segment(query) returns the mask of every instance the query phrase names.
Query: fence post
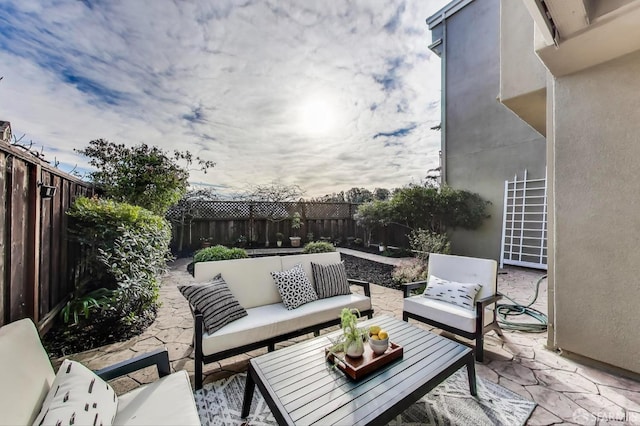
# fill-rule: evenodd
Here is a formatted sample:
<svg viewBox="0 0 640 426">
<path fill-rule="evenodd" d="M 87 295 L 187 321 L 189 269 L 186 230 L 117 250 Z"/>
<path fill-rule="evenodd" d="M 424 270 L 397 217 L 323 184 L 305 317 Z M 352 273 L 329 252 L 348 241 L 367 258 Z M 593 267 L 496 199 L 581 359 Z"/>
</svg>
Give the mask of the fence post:
<svg viewBox="0 0 640 426">
<path fill-rule="evenodd" d="M 29 215 L 28 219 L 26 261 L 27 268 L 26 287 L 28 292 L 26 296 L 28 303 L 27 308 L 30 316 L 36 324 L 40 321 L 39 314 L 39 299 L 40 251 L 41 199 L 39 195 L 40 190 L 39 183 L 39 177 L 41 177 L 41 166 L 35 163 L 29 170 L 28 184 L 29 186 L 29 198 L 28 203 Z"/>
</svg>

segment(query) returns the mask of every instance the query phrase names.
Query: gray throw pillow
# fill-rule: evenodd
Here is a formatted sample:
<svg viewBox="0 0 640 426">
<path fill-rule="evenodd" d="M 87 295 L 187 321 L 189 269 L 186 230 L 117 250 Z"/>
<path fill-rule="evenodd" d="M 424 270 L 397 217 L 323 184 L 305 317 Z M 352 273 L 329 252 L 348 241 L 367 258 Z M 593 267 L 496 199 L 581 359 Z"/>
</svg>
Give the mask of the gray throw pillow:
<svg viewBox="0 0 640 426">
<path fill-rule="evenodd" d="M 247 316 L 247 312 L 238 302 L 230 290 L 220 274 L 218 274 L 209 283 L 181 285 L 178 288 L 185 298 L 198 310 L 203 314 L 204 325 L 208 333 L 212 334 L 224 326 L 242 317 Z"/>
<path fill-rule="evenodd" d="M 294 309 L 306 303 L 317 300 L 318 297 L 301 264 L 297 264 L 293 268 L 283 271 L 270 272 L 276 284 L 284 304 L 288 310 Z"/>
<path fill-rule="evenodd" d="M 312 268 L 315 285 L 317 293 L 319 299 L 322 299 L 339 295 L 346 295 L 351 294 L 350 287 L 347 278 L 344 262 L 326 265 L 317 264 L 312 262 L 311 264 Z"/>
</svg>

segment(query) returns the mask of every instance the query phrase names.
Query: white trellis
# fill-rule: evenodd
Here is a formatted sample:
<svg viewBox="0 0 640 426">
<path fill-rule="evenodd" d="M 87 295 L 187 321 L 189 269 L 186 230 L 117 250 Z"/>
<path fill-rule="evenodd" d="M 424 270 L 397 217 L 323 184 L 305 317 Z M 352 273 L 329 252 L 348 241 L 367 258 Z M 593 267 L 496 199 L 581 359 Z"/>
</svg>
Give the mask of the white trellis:
<svg viewBox="0 0 640 426">
<path fill-rule="evenodd" d="M 512 181 L 505 181 L 504 194 L 504 204 L 500 268 L 505 264 L 547 270 L 547 190 L 546 179 L 527 179 L 527 171 L 525 170 L 523 178 L 519 180 L 517 174 Z"/>
</svg>

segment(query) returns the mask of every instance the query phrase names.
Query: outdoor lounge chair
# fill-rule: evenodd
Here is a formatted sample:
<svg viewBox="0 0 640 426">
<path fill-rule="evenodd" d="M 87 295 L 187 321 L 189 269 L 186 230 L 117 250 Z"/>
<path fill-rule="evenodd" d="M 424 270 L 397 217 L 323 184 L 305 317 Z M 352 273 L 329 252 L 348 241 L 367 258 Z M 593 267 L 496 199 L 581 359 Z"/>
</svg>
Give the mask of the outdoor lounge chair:
<svg viewBox="0 0 640 426">
<path fill-rule="evenodd" d="M 39 424 L 99 424 L 201 425 L 188 375 L 184 370 L 171 374 L 167 349 L 159 349 L 155 351 L 95 372 L 88 370 L 81 364 L 65 361 L 56 375 L 33 322 L 27 318 L 0 327 L 0 425 L 31 425 L 37 418 Z M 157 367 L 160 379 L 116 397 L 114 391 L 103 382 L 153 365 Z"/>
<path fill-rule="evenodd" d="M 403 312 L 403 320 L 407 321 L 411 318 L 466 338 L 476 340 L 475 357 L 478 362 L 483 362 L 483 346 L 484 334 L 493 329 L 499 336 L 503 335 L 496 320 L 495 303 L 503 297 L 497 293 L 497 264 L 496 260 L 437 254 L 432 253 L 429 257 L 428 273 L 430 280 L 434 277 L 458 283 L 466 283 L 479 284 L 481 288 L 469 306 L 465 307 L 421 295 L 410 296 L 410 290 L 426 285 L 429 281 L 423 281 L 405 284 L 404 289 Z"/>
</svg>

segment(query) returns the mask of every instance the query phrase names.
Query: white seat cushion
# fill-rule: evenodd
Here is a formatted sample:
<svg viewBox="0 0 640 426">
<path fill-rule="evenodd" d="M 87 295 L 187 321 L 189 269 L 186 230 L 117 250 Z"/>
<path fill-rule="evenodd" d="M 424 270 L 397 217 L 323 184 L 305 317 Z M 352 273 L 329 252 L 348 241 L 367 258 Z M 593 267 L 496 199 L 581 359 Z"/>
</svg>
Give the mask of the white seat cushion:
<svg viewBox="0 0 640 426">
<path fill-rule="evenodd" d="M 201 425 L 187 371 L 181 370 L 152 383 L 135 389 L 118 397 L 118 409 L 114 423 L 118 425 Z"/>
<path fill-rule="evenodd" d="M 411 313 L 467 332 L 474 333 L 476 329 L 476 315 L 475 310 L 471 310 L 449 303 L 427 298 L 422 295 L 418 295 L 403 299 L 403 311 Z M 493 319 L 493 311 L 486 308 L 484 318 L 484 325 L 490 324 Z"/>
<path fill-rule="evenodd" d="M 48 356 L 42 345 L 34 323 L 28 319 L 23 319 L 0 327 L 0 424 L 23 425 L 32 424 L 39 411 L 55 377 L 55 373 Z"/>
<path fill-rule="evenodd" d="M 281 303 L 268 305 L 252 308 L 247 310 L 248 315 L 226 325 L 211 335 L 204 333 L 203 338 L 203 354 L 206 356 L 241 346 L 260 341 L 324 322 L 339 318 L 342 308 L 351 307 L 363 311 L 371 309 L 371 301 L 368 297 L 357 294 L 349 294 L 313 301 L 290 311 Z"/>
</svg>

